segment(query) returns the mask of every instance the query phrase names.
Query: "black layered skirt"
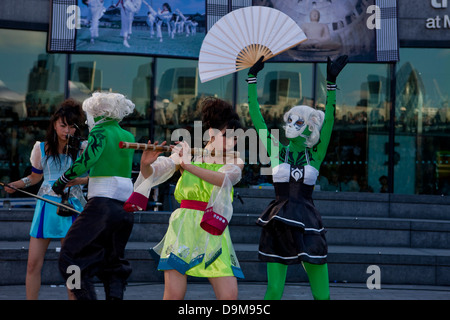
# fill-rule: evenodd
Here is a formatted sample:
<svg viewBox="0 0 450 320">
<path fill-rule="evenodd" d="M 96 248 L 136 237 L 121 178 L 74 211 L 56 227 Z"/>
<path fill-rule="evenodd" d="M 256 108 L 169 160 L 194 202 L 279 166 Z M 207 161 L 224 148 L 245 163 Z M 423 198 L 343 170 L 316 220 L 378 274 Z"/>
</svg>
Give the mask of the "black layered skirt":
<svg viewBox="0 0 450 320">
<path fill-rule="evenodd" d="M 325 264 L 327 261 L 328 248 L 325 236 L 326 231 L 323 226 L 322 220 L 320 214 L 314 205 L 312 197 L 313 186 L 307 185 L 301 181 L 297 182 L 274 183 L 276 199 L 272 201 L 258 219 L 256 223 L 262 227 L 262 231 L 259 246 L 259 260 L 266 262 L 272 262 L 281 263 L 287 265 L 294 264 L 298 264 L 303 261 L 314 264 Z"/>
</svg>

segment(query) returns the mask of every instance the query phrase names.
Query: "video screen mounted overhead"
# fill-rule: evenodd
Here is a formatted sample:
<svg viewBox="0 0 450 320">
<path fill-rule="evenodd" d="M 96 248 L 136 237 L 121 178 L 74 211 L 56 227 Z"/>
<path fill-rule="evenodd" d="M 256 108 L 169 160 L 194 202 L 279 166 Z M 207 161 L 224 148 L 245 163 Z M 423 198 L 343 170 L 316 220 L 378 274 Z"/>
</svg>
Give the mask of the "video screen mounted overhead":
<svg viewBox="0 0 450 320">
<path fill-rule="evenodd" d="M 267 6 L 282 11 L 293 19 L 305 33 L 309 40 L 273 58 L 273 61 L 294 62 L 324 62 L 328 56 L 332 57 L 347 54 L 350 60 L 356 62 L 389 62 L 398 60 L 397 11 L 397 2 L 393 0 L 211 0 L 169 0 L 165 1 L 145 0 L 51 0 L 51 9 L 47 48 L 49 52 L 125 54 L 198 59 L 201 46 L 205 35 L 215 22 L 231 11 L 253 5 Z"/>
</svg>

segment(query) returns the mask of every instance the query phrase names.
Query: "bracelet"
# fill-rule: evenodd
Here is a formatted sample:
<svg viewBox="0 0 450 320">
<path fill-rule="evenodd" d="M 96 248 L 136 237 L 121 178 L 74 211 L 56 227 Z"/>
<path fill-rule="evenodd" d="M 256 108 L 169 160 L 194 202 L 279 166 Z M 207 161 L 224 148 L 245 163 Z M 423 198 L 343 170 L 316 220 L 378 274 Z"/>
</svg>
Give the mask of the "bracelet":
<svg viewBox="0 0 450 320">
<path fill-rule="evenodd" d="M 249 77 L 249 78 L 245 80 L 248 84 L 253 83 L 257 83 L 257 78 L 255 77 Z"/>
<path fill-rule="evenodd" d="M 337 85 L 335 84 L 327 83 L 327 90 L 335 91 L 337 89 Z"/>
<path fill-rule="evenodd" d="M 25 177 L 20 180 L 25 183 L 23 184 L 25 185 L 24 188 L 26 188 L 30 186 L 31 186 L 31 180 L 29 177 Z"/>
</svg>

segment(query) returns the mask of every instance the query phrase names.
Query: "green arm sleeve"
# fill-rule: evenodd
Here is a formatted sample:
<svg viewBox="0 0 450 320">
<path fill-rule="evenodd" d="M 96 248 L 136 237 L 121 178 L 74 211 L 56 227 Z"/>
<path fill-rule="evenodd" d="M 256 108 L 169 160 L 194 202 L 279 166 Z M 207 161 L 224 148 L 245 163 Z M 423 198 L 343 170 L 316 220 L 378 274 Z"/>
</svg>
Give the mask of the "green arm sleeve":
<svg viewBox="0 0 450 320">
<path fill-rule="evenodd" d="M 268 130 L 265 122 L 262 116 L 260 111 L 260 107 L 257 98 L 257 87 L 256 78 L 249 74 L 248 85 L 248 93 L 249 113 L 252 120 L 254 126 L 257 131 L 259 137 L 263 143 L 268 153 L 269 157 L 278 157 L 278 152 L 272 155 L 272 146 L 280 146 L 279 142 Z"/>
<path fill-rule="evenodd" d="M 96 128 L 94 127 L 90 133 L 88 137 L 88 144 L 84 152 L 64 174 L 67 179 L 71 180 L 81 175 L 89 170 L 96 163 L 103 151 L 105 147 L 106 143 L 106 135 L 103 128 L 100 127 Z"/>
<path fill-rule="evenodd" d="M 311 150 L 313 159 L 310 164 L 318 170 L 326 155 L 327 150 L 331 137 L 333 127 L 334 123 L 335 113 L 336 99 L 336 95 L 335 88 L 336 90 L 336 85 L 330 82 L 327 82 L 327 97 L 326 102 L 324 123 L 323 123 L 320 136 L 320 142 L 315 146 Z"/>
<path fill-rule="evenodd" d="M 62 176 L 56 181 L 54 185 L 56 188 L 61 187 L 66 184 L 70 181 L 80 176 L 89 170 L 97 161 L 105 148 L 106 142 L 105 140 L 106 136 L 103 128 L 99 127 L 94 127 L 89 134 L 88 139 L 88 143 L 86 148 L 82 154 Z"/>
</svg>

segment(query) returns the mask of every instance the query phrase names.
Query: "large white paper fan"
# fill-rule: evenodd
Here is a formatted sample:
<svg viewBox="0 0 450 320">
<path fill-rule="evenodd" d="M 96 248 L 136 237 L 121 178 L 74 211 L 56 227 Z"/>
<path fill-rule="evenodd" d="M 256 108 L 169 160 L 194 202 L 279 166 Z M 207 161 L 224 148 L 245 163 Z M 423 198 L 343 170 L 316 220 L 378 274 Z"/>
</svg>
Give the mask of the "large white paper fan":
<svg viewBox="0 0 450 320">
<path fill-rule="evenodd" d="M 252 6 L 235 10 L 229 13 L 216 22 L 208 32 L 203 41 L 199 56 L 199 73 L 201 82 L 212 80 L 252 66 L 263 55 L 265 61 L 293 47 L 306 40 L 305 33 L 291 18 L 282 12 L 273 8 L 258 6 Z"/>
</svg>

